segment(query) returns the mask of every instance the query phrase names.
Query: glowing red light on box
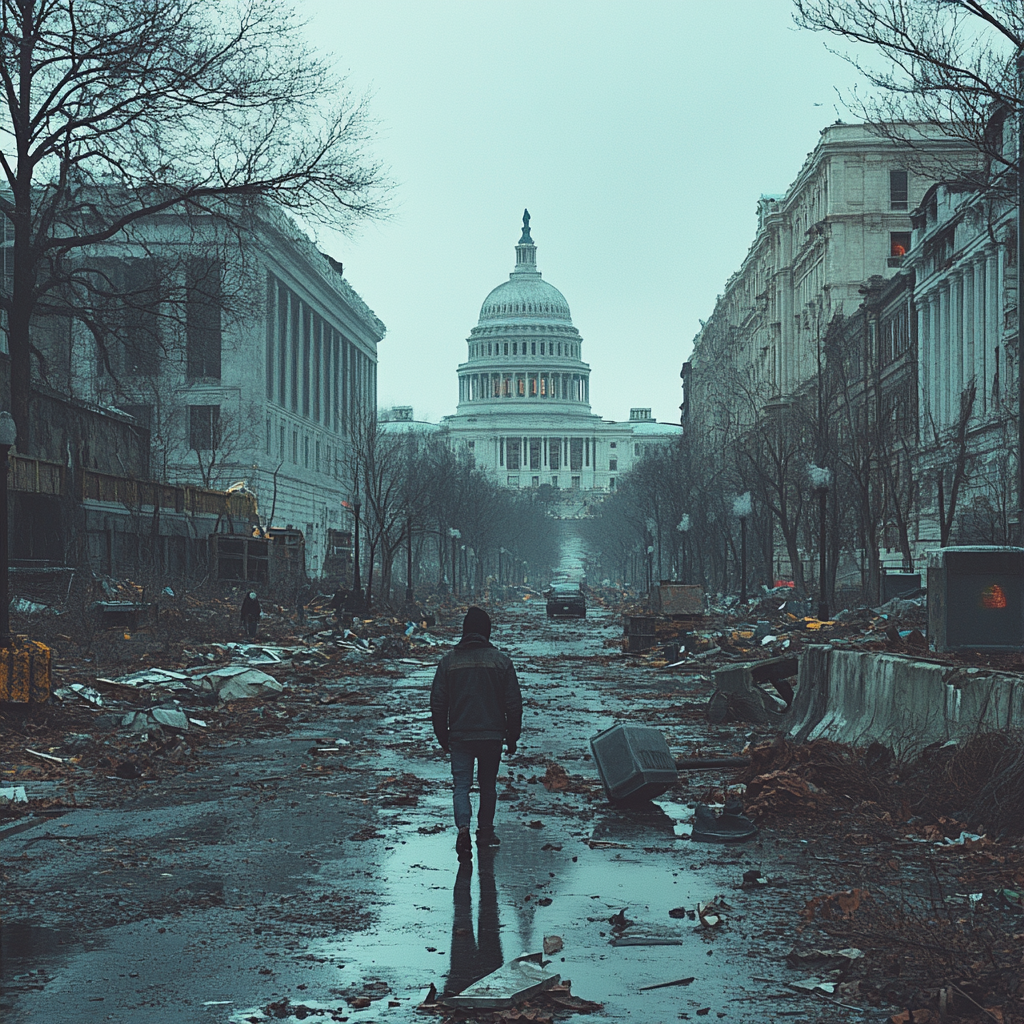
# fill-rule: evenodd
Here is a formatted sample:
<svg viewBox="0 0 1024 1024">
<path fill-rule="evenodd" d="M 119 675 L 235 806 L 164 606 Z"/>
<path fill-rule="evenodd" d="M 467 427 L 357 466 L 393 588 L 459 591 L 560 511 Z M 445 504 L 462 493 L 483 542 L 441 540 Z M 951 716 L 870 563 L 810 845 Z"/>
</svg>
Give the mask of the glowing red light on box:
<svg viewBox="0 0 1024 1024">
<path fill-rule="evenodd" d="M 1004 589 L 998 584 L 993 584 L 983 590 L 981 594 L 981 599 L 982 607 L 989 609 L 1003 609 L 1007 607 L 1007 599 Z"/>
</svg>

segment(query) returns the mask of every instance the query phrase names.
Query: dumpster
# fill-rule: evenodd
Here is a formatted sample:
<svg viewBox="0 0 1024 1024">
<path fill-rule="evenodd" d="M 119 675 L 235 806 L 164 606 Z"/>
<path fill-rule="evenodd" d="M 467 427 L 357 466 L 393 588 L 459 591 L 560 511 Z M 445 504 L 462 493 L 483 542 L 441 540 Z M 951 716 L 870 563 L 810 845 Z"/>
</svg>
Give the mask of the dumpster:
<svg viewBox="0 0 1024 1024">
<path fill-rule="evenodd" d="M 663 581 L 652 590 L 652 608 L 664 615 L 675 618 L 691 618 L 700 617 L 705 614 L 705 594 L 701 586 Z"/>
<path fill-rule="evenodd" d="M 980 545 L 943 548 L 927 551 L 928 640 L 935 651 L 950 651 L 970 649 L 1011 652 L 1024 650 L 1024 548 Z"/>
<path fill-rule="evenodd" d="M 922 585 L 922 578 L 920 573 L 899 572 L 885 572 L 881 579 L 881 600 L 883 604 L 894 598 L 918 591 Z"/>
</svg>

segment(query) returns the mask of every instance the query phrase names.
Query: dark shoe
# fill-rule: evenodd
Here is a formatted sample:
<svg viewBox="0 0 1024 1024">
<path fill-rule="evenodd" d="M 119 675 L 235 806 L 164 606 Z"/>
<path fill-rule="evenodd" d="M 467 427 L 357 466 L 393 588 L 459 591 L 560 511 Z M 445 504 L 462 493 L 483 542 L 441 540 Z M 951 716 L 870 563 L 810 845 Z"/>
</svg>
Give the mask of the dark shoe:
<svg viewBox="0 0 1024 1024">
<path fill-rule="evenodd" d="M 476 834 L 476 841 L 479 846 L 492 847 L 496 847 L 500 845 L 501 840 L 496 834 L 493 828 L 478 828 Z"/>
<path fill-rule="evenodd" d="M 758 833 L 757 826 L 749 819 L 732 808 L 718 817 L 707 805 L 698 804 L 695 809 L 691 837 L 692 841 L 717 842 L 740 842 L 751 838 Z"/>
<path fill-rule="evenodd" d="M 455 847 L 459 862 L 472 861 L 472 844 L 470 836 L 469 828 L 459 829 Z"/>
</svg>

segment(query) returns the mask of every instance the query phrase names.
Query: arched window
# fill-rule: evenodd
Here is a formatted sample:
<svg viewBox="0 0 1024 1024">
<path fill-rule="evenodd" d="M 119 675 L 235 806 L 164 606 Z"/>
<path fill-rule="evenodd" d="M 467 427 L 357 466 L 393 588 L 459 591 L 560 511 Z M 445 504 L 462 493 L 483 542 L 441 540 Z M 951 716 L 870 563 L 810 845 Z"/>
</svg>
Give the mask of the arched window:
<svg viewBox="0 0 1024 1024">
<path fill-rule="evenodd" d="M 545 343 L 542 341 L 540 344 L 540 354 L 543 356 L 545 353 Z"/>
<path fill-rule="evenodd" d="M 512 354 L 515 355 L 517 354 L 517 343 L 513 341 L 512 348 Z"/>
</svg>

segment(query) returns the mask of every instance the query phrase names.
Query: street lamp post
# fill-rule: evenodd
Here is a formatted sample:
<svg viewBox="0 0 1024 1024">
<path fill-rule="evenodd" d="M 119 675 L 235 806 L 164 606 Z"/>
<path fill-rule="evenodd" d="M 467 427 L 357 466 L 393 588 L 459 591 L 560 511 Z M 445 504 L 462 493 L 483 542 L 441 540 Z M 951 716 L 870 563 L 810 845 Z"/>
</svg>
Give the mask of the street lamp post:
<svg viewBox="0 0 1024 1024">
<path fill-rule="evenodd" d="M 684 583 L 689 579 L 687 551 L 687 535 L 691 526 L 691 522 L 689 514 L 683 513 L 679 523 L 676 528 L 678 532 L 682 535 L 682 563 L 681 574 Z"/>
<path fill-rule="evenodd" d="M 747 547 L 746 543 L 747 525 L 747 519 L 752 511 L 751 493 L 747 491 L 735 498 L 733 507 L 734 513 L 740 521 L 741 537 L 740 580 L 740 604 L 745 604 L 747 600 L 747 578 L 746 557 Z"/>
<path fill-rule="evenodd" d="M 354 580 L 355 600 L 361 607 L 362 601 L 362 595 L 360 565 L 360 518 L 361 502 L 357 499 L 353 502 L 354 518 Z"/>
<path fill-rule="evenodd" d="M 16 441 L 17 432 L 13 417 L 6 411 L 0 411 L 0 649 L 6 650 L 11 647 L 11 639 L 9 623 L 9 539 L 8 492 L 9 451 Z"/>
<path fill-rule="evenodd" d="M 455 528 L 449 528 L 449 535 L 451 539 L 451 559 L 453 595 L 458 596 L 457 563 L 457 542 L 461 537 L 461 532 Z"/>
<path fill-rule="evenodd" d="M 498 583 L 499 591 L 503 584 L 502 579 L 502 557 L 505 553 L 505 549 L 503 547 L 499 547 L 498 558 Z"/>
<path fill-rule="evenodd" d="M 407 604 L 411 605 L 414 600 L 414 596 L 412 578 L 412 519 L 410 515 L 407 520 L 407 581 L 405 598 Z"/>
<path fill-rule="evenodd" d="M 818 494 L 819 510 L 819 598 L 817 618 L 822 621 L 829 620 L 829 606 L 827 596 L 827 565 L 826 556 L 827 534 L 827 494 L 831 477 L 830 470 L 812 464 L 809 468 L 812 485 Z"/>
</svg>

